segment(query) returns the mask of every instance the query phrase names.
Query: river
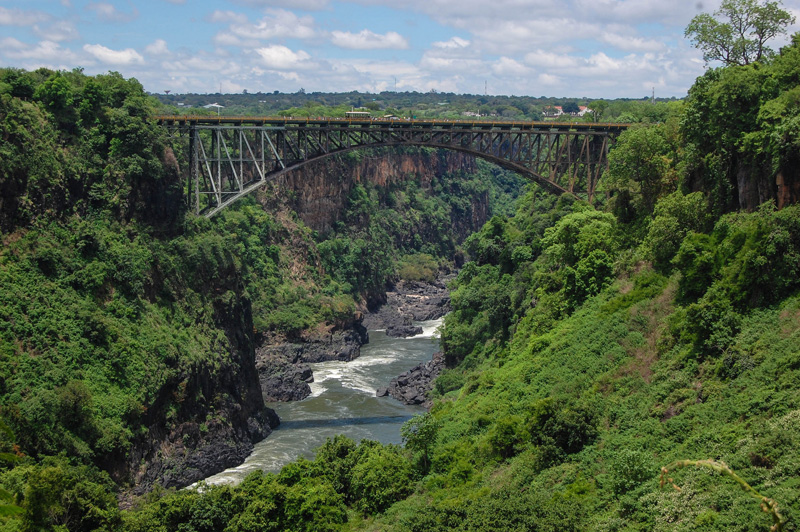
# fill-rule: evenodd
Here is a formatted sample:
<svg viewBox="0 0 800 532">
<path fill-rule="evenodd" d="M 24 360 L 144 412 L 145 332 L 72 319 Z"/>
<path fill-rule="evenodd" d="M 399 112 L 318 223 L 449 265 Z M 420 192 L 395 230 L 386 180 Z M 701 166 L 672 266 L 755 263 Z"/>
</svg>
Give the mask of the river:
<svg viewBox="0 0 800 532">
<path fill-rule="evenodd" d="M 425 412 L 421 407 L 404 405 L 390 397 L 376 397 L 376 388 L 387 386 L 392 378 L 431 358 L 439 344 L 436 329 L 441 323 L 441 319 L 417 323 L 424 328 L 422 334 L 409 338 L 394 338 L 386 336 L 385 331 L 369 331 L 369 343 L 363 346 L 359 358 L 349 362 L 334 361 L 311 364 L 314 376 L 311 396 L 301 401 L 267 404 L 279 414 L 282 423 L 269 437 L 255 445 L 253 453 L 240 465 L 207 478 L 206 482 L 212 484 L 239 482 L 253 470 L 278 471 L 286 464 L 300 457 L 313 458 L 315 449 L 324 443 L 327 438 L 343 433 L 357 442 L 365 438 L 386 443 L 401 443 L 400 426 L 415 414 Z"/>
</svg>

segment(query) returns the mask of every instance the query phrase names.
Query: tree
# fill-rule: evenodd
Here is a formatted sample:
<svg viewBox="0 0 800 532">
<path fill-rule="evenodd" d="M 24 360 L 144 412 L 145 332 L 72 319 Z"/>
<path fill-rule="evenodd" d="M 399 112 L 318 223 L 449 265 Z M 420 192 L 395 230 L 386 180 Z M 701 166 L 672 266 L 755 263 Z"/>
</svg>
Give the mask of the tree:
<svg viewBox="0 0 800 532">
<path fill-rule="evenodd" d="M 580 108 L 577 103 L 573 102 L 566 102 L 562 107 L 562 109 L 563 113 L 568 114 L 576 114 L 580 112 Z"/>
<path fill-rule="evenodd" d="M 609 154 L 609 165 L 606 182 L 610 189 L 638 196 L 636 210 L 640 213 L 651 213 L 657 200 L 665 191 L 673 192 L 677 176 L 675 169 L 675 148 L 670 138 L 667 125 L 654 125 L 650 126 L 630 128 L 620 135 L 618 143 Z"/>
<path fill-rule="evenodd" d="M 588 104 L 589 109 L 591 109 L 594 122 L 599 122 L 600 119 L 604 114 L 608 107 L 608 102 L 601 100 L 594 100 Z"/>
<path fill-rule="evenodd" d="M 695 16 L 685 30 L 685 36 L 691 39 L 695 47 L 703 51 L 703 57 L 706 62 L 720 61 L 726 65 L 746 65 L 770 57 L 774 52 L 765 44 L 771 39 L 786 32 L 786 28 L 795 22 L 794 17 L 787 11 L 780 8 L 780 1 L 767 1 L 761 4 L 754 0 L 724 0 L 713 16 L 705 13 Z M 720 22 L 717 18 L 727 18 L 729 22 Z"/>
<path fill-rule="evenodd" d="M 431 414 L 427 413 L 414 416 L 412 419 L 402 425 L 401 430 L 401 435 L 406 447 L 413 452 L 418 454 L 421 467 L 423 473 L 427 473 L 430 466 L 430 454 L 438 433 L 439 424 Z"/>
</svg>

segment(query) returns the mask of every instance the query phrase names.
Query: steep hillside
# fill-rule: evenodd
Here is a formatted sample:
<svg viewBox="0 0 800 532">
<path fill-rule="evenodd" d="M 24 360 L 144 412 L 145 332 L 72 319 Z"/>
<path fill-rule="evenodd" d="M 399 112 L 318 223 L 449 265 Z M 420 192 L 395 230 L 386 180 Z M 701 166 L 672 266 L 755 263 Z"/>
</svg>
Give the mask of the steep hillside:
<svg viewBox="0 0 800 532">
<path fill-rule="evenodd" d="M 395 530 L 399 531 L 492 530 L 766 530 L 779 521 L 784 530 L 796 530 L 800 398 L 800 301 L 796 271 L 800 264 L 800 208 L 794 206 L 778 211 L 768 204 L 754 214 L 736 213 L 721 217 L 708 233 L 687 232 L 659 270 L 641 258 L 663 250 L 664 236 L 652 228 L 671 227 L 689 211 L 704 219 L 703 196 L 674 193 L 663 200 L 646 239 L 633 253 L 622 246 L 624 229 L 613 217 L 582 204 L 533 193 L 522 201 L 513 220 L 494 219 L 466 245 L 478 260 L 466 264 L 452 288 L 454 311 L 446 318 L 443 341 L 451 367 L 435 382 L 436 401 L 430 414 L 415 418 L 404 427 L 405 449 L 337 438 L 323 445 L 314 461 L 299 460 L 277 475 L 254 473 L 240 487 L 210 487 L 203 493 L 168 493 L 126 516 L 127 529 L 204 530 L 198 515 L 211 520 L 213 530 Z M 714 472 L 728 467 L 778 510 L 770 514 L 732 477 Z M 680 460 L 709 460 L 705 465 L 681 465 Z"/>
<path fill-rule="evenodd" d="M 434 268 L 452 260 L 461 238 L 512 198 L 523 182 L 485 167 L 466 176 L 462 169 L 475 169 L 476 161 L 417 150 L 395 155 L 358 153 L 285 178 L 258 198 L 247 199 L 211 220 L 184 215 L 182 200 L 180 154 L 152 119 L 153 105 L 136 81 L 111 74 L 89 78 L 80 72 L 24 71 L 0 69 L 0 284 L 0 460 L 0 507 L 11 514 L 25 508 L 24 520 L 10 519 L 7 526 L 42 529 L 65 523 L 68 529 L 117 529 L 120 520 L 115 494 L 182 486 L 240 462 L 279 421 L 263 403 L 254 350 L 274 336 L 297 338 L 356 325 L 367 300 L 379 300 L 405 256 L 428 251 Z M 433 236 L 433 220 L 438 224 L 429 250 L 412 239 L 414 232 Z M 383 260 L 368 264 L 361 260 L 365 249 L 381 249 Z M 375 225 L 369 215 L 379 212 L 392 226 Z M 368 157 L 382 161 L 378 171 L 362 162 Z M 357 271 L 333 258 L 358 262 Z M 322 210 L 319 198 L 330 198 L 331 204 Z M 322 180 L 314 171 L 331 172 Z M 344 246 L 347 254 L 330 253 Z"/>
<path fill-rule="evenodd" d="M 446 319 L 441 341 L 449 368 L 436 380 L 432 410 L 403 426 L 404 448 L 334 438 L 320 448 L 314 461 L 298 460 L 276 475 L 253 473 L 238 487 L 209 487 L 204 492 L 166 493 L 125 514 L 127 530 L 330 530 L 436 531 L 465 530 L 732 531 L 797 530 L 800 511 L 800 211 L 792 184 L 799 134 L 800 39 L 769 63 L 710 70 L 692 89 L 686 102 L 671 105 L 660 123 L 626 131 L 610 154 L 610 168 L 603 178 L 605 201 L 595 207 L 565 196 L 559 199 L 532 189 L 519 204 L 514 218 L 495 216 L 463 245 L 470 258 L 451 286 L 453 311 Z"/>
</svg>

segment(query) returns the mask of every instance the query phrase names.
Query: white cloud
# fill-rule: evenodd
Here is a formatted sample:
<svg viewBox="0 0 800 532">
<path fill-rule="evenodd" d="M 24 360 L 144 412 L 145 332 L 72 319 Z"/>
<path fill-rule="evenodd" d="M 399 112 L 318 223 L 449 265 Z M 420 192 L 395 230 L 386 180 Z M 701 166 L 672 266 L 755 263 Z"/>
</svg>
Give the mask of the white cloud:
<svg viewBox="0 0 800 532">
<path fill-rule="evenodd" d="M 299 16 L 290 11 L 284 10 L 269 9 L 266 16 L 252 24 L 245 14 L 229 11 L 216 11 L 208 18 L 209 22 L 230 24 L 226 30 L 218 33 L 214 36 L 213 41 L 217 46 L 233 46 L 247 48 L 257 48 L 262 40 L 287 39 L 293 38 L 300 39 L 309 39 L 315 37 L 317 33 L 315 29 L 313 17 L 307 16 Z"/>
<path fill-rule="evenodd" d="M 246 15 L 228 10 L 227 11 L 215 10 L 208 18 L 209 22 L 216 23 L 246 24 L 248 23 L 248 19 Z"/>
<path fill-rule="evenodd" d="M 86 9 L 94 11 L 100 20 L 108 22 L 128 22 L 137 18 L 138 16 L 138 11 L 135 7 L 131 13 L 125 13 L 120 11 L 112 4 L 104 2 L 92 2 L 86 5 Z"/>
<path fill-rule="evenodd" d="M 83 46 L 83 50 L 88 53 L 102 63 L 113 65 L 120 65 L 143 64 L 145 59 L 131 47 L 123 50 L 113 50 L 98 44 L 87 44 Z"/>
<path fill-rule="evenodd" d="M 419 63 L 420 68 L 435 76 L 445 72 L 449 74 L 483 72 L 487 65 L 480 58 L 453 57 L 449 57 L 432 54 L 426 52 L 423 56 Z"/>
<path fill-rule="evenodd" d="M 165 56 L 170 54 L 166 41 L 162 39 L 157 39 L 147 46 L 144 51 L 150 55 L 161 56 Z"/>
<path fill-rule="evenodd" d="M 51 41 L 42 41 L 32 46 L 10 37 L 0 40 L 0 47 L 3 51 L 5 56 L 10 58 L 17 59 L 33 60 L 42 64 L 67 63 L 77 60 L 77 56 L 69 50 L 61 47 L 58 43 Z"/>
<path fill-rule="evenodd" d="M 550 74 L 546 73 L 542 73 L 537 76 L 537 81 L 540 85 L 549 86 L 558 86 L 562 84 L 562 79 L 557 76 Z"/>
<path fill-rule="evenodd" d="M 642 0 L 575 0 L 575 10 L 587 18 L 592 18 L 602 22 L 624 22 L 636 24 L 645 23 L 658 23 L 668 25 L 686 25 L 692 17 L 701 12 L 713 12 L 719 5 L 719 0 L 704 1 L 692 0 L 676 0 L 664 1 Z"/>
<path fill-rule="evenodd" d="M 0 25 L 14 26 L 18 26 L 22 27 L 29 26 L 46 21 L 50 18 L 47 14 L 37 11 L 15 9 L 9 9 L 0 7 Z"/>
<path fill-rule="evenodd" d="M 510 20 L 488 20 L 470 21 L 469 25 L 474 35 L 473 41 L 480 50 L 486 53 L 501 54 L 523 53 L 533 47 L 545 47 L 549 48 L 567 42 L 575 41 L 577 35 L 582 40 L 593 39 L 602 33 L 602 28 L 597 24 L 560 17 L 546 19 L 542 18 Z"/>
<path fill-rule="evenodd" d="M 533 67 L 555 69 L 570 69 L 577 68 L 579 64 L 578 59 L 563 53 L 558 53 L 550 51 L 540 50 L 536 50 L 525 55 L 524 58 L 525 63 Z"/>
<path fill-rule="evenodd" d="M 258 46 L 259 42 L 256 40 L 248 40 L 242 39 L 235 35 L 226 32 L 222 32 L 215 35 L 212 40 L 215 45 L 219 47 L 230 47 L 253 48 Z"/>
<path fill-rule="evenodd" d="M 315 35 L 314 22 L 310 16 L 299 17 L 295 13 L 284 10 L 269 10 L 267 16 L 254 24 L 242 23 L 231 25 L 230 30 L 235 34 L 244 38 L 268 40 L 266 39 L 287 38 L 309 39 Z"/>
<path fill-rule="evenodd" d="M 498 61 L 491 65 L 491 69 L 494 74 L 499 77 L 508 76 L 523 76 L 530 73 L 530 69 L 512 58 L 505 57 L 501 57 Z"/>
<path fill-rule="evenodd" d="M 80 39 L 80 35 L 76 26 L 72 21 L 64 20 L 58 20 L 44 26 L 34 25 L 32 29 L 35 35 L 48 40 L 60 42 L 65 41 L 74 41 Z"/>
<path fill-rule="evenodd" d="M 331 43 L 341 48 L 362 50 L 383 49 L 405 49 L 409 48 L 409 44 L 407 40 L 397 32 L 390 31 L 385 34 L 377 34 L 369 30 L 365 29 L 357 33 L 335 31 L 331 32 Z"/>
<path fill-rule="evenodd" d="M 431 49 L 425 51 L 419 61 L 419 66 L 429 77 L 436 78 L 443 72 L 447 73 L 450 79 L 456 79 L 452 76 L 467 75 L 479 72 L 487 72 L 491 66 L 483 59 L 481 54 L 473 48 L 472 44 L 469 40 L 453 36 L 450 40 L 433 42 Z M 439 86 L 429 86 L 428 88 L 435 88 L 439 91 Z"/>
<path fill-rule="evenodd" d="M 162 63 L 163 69 L 170 72 L 174 71 L 187 72 L 195 74 L 202 73 L 204 77 L 207 72 L 222 72 L 224 69 L 229 68 L 232 63 L 225 58 L 219 57 L 209 56 L 205 54 L 195 56 L 187 57 L 171 61 L 166 61 Z"/>
<path fill-rule="evenodd" d="M 448 50 L 457 50 L 466 48 L 470 45 L 470 41 L 456 36 L 446 41 L 433 42 L 432 45 L 435 48 L 443 49 Z"/>
<path fill-rule="evenodd" d="M 288 70 L 300 68 L 308 68 L 312 66 L 309 62 L 311 56 L 306 52 L 302 50 L 295 52 L 285 46 L 279 45 L 266 46 L 255 50 L 260 58 L 262 64 L 269 68 L 279 70 Z"/>
<path fill-rule="evenodd" d="M 627 35 L 605 32 L 601 37 L 601 41 L 606 43 L 620 50 L 627 51 L 652 52 L 662 51 L 666 47 L 664 43 L 654 39 L 648 39 Z"/>
</svg>

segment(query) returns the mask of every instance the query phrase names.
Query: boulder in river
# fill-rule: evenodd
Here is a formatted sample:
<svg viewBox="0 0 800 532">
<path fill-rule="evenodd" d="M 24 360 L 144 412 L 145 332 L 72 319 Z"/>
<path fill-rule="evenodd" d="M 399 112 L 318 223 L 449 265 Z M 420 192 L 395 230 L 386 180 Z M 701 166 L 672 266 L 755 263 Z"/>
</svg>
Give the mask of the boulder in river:
<svg viewBox="0 0 800 532">
<path fill-rule="evenodd" d="M 408 337 L 415 336 L 422 333 L 423 331 L 422 327 L 418 326 L 410 325 L 399 325 L 395 326 L 391 326 L 386 329 L 386 335 L 392 337 Z"/>
<path fill-rule="evenodd" d="M 389 395 L 401 402 L 408 405 L 420 405 L 429 409 L 432 403 L 429 393 L 433 386 L 433 382 L 444 368 L 444 356 L 442 352 L 435 352 L 431 360 L 418 365 L 406 372 L 393 379 L 387 388 L 379 388 L 375 395 L 380 396 Z"/>
</svg>

